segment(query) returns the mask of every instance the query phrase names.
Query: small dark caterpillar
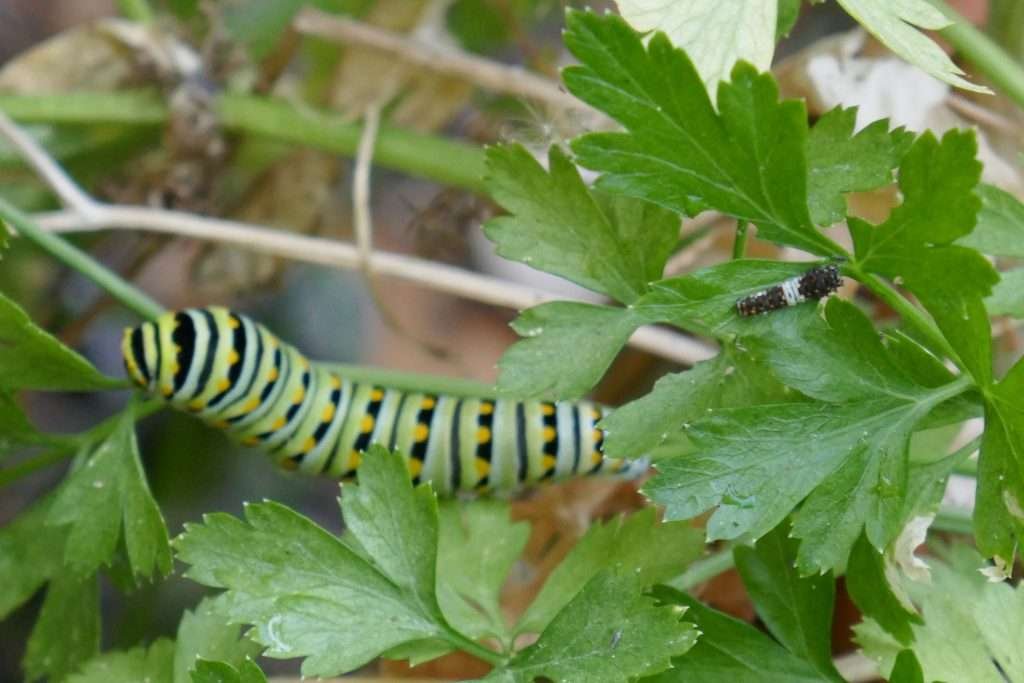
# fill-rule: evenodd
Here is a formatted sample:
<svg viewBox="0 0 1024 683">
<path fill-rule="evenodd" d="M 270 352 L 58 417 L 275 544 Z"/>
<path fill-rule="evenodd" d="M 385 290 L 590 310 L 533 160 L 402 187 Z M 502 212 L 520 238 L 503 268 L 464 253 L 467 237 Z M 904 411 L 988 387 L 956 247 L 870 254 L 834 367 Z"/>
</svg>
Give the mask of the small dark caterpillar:
<svg viewBox="0 0 1024 683">
<path fill-rule="evenodd" d="M 842 280 L 837 266 L 830 264 L 813 268 L 802 275 L 789 278 L 781 283 L 738 300 L 735 305 L 740 316 L 752 316 L 762 314 L 798 304 L 805 301 L 821 299 L 835 291 L 841 286 Z"/>
<path fill-rule="evenodd" d="M 165 399 L 170 405 L 193 413 L 242 442 L 268 451 L 282 467 L 339 478 L 351 477 L 370 444 L 380 444 L 404 454 L 413 481 L 430 480 L 441 495 L 470 490 L 512 490 L 530 483 L 601 473 L 634 478 L 647 470 L 648 459 L 618 460 L 603 456 L 603 433 L 595 426 L 606 411 L 590 402 L 526 402 L 417 393 L 348 380 L 327 366 L 309 362 L 296 348 L 283 342 L 255 321 L 221 307 L 175 311 L 124 332 L 122 351 L 127 372 L 138 386 Z"/>
</svg>

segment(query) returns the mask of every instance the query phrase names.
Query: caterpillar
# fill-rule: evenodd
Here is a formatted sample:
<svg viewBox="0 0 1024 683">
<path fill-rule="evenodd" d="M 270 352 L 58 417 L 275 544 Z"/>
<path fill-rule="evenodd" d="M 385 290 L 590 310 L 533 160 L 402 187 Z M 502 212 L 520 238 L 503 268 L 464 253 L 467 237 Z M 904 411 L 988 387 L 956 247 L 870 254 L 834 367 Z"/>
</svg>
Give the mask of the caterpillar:
<svg viewBox="0 0 1024 683">
<path fill-rule="evenodd" d="M 740 299 L 735 303 L 740 316 L 752 316 L 767 313 L 813 299 L 820 299 L 837 290 L 842 283 L 838 267 L 832 264 L 813 268 L 805 273 L 788 279 L 779 284 Z"/>
<path fill-rule="evenodd" d="M 248 317 L 220 307 L 177 310 L 123 332 L 122 350 L 125 370 L 138 387 L 228 433 L 242 443 L 267 451 L 282 468 L 343 479 L 351 478 L 370 444 L 380 444 L 404 454 L 413 483 L 430 480 L 439 494 L 450 495 L 460 491 L 505 491 L 544 481 L 599 473 L 634 478 L 647 470 L 648 459 L 611 459 L 603 456 L 604 433 L 595 426 L 608 411 L 590 402 L 520 401 L 411 392 L 348 379 L 329 366 L 309 361 L 303 354 Z"/>
</svg>

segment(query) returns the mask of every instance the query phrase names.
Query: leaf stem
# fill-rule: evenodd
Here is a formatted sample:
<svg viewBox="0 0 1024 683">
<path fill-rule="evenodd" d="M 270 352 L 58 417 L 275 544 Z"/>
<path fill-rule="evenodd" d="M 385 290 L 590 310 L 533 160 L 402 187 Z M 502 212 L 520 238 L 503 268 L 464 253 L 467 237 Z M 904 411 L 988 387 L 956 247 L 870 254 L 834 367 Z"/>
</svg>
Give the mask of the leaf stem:
<svg viewBox="0 0 1024 683">
<path fill-rule="evenodd" d="M 451 627 L 447 627 L 444 634 L 444 638 L 459 649 L 480 659 L 496 667 L 506 663 L 506 658 L 499 653 L 484 647 L 478 643 L 468 638 Z"/>
<path fill-rule="evenodd" d="M 935 324 L 919 309 L 915 306 L 886 281 L 874 274 L 865 272 L 854 263 L 847 263 L 845 268 L 850 274 L 863 283 L 892 308 L 900 314 L 904 321 L 918 330 L 933 347 L 933 350 L 938 350 L 952 360 L 963 370 L 964 365 L 959 356 Z"/>
<path fill-rule="evenodd" d="M 987 35 L 973 26 L 941 0 L 932 0 L 933 4 L 947 16 L 953 23 L 939 32 L 960 53 L 995 85 L 1002 92 L 1024 110 L 1024 68 Z"/>
<path fill-rule="evenodd" d="M 694 563 L 683 574 L 667 583 L 672 587 L 682 591 L 688 591 L 697 586 L 718 576 L 734 567 L 735 562 L 732 550 L 734 546 L 730 545 Z"/>
<path fill-rule="evenodd" d="M 941 505 L 937 513 L 932 526 L 937 530 L 968 535 L 973 534 L 972 510 L 963 507 L 948 505 Z"/>
<path fill-rule="evenodd" d="M 0 470 L 0 488 L 4 487 L 37 471 L 62 461 L 78 452 L 78 448 L 71 445 L 61 445 L 32 458 L 27 459 L 13 466 Z"/>
<path fill-rule="evenodd" d="M 743 220 L 738 220 L 736 230 L 732 254 L 733 261 L 744 258 L 748 234 L 748 229 L 749 225 L 747 221 Z"/>
</svg>

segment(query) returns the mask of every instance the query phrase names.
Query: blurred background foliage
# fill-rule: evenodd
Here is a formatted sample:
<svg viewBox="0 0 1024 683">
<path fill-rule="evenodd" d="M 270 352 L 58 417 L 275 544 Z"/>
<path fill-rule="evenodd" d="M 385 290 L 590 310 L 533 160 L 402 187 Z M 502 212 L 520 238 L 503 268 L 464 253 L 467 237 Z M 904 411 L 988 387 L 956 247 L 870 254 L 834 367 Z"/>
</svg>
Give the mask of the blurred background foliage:
<svg viewBox="0 0 1024 683">
<path fill-rule="evenodd" d="M 285 102 L 298 111 L 324 109 L 355 123 L 370 104 L 382 104 L 385 126 L 464 144 L 447 175 L 430 171 L 446 160 L 417 168 L 374 166 L 372 201 L 375 247 L 455 264 L 572 296 L 584 294 L 562 281 L 496 258 L 478 227 L 497 207 L 479 193 L 466 160 L 480 162 L 483 145 L 504 140 L 520 141 L 535 151 L 606 123 L 585 110 L 561 111 L 489 91 L 461 78 L 409 65 L 384 52 L 298 33 L 291 22 L 303 5 L 447 48 L 460 49 L 555 79 L 567 59 L 560 37 L 564 0 L 167 0 L 146 5 L 127 0 L 0 0 L 0 100 L 51 93 L 142 93 L 138 110 L 102 112 L 102 98 L 76 112 L 33 112 L 30 129 L 88 190 L 107 201 L 152 204 L 343 240 L 352 240 L 352 154 L 255 134 L 218 117 L 209 102 L 227 93 Z M 217 303 L 231 305 L 261 320 L 315 358 L 493 381 L 500 352 L 515 338 L 506 325 L 515 314 L 380 277 L 371 289 L 357 273 L 287 262 L 193 240 L 116 230 L 73 239 L 170 308 Z M 839 103 L 860 105 L 865 121 L 886 116 L 917 130 L 977 125 L 988 180 L 1020 195 L 1020 113 L 1001 100 L 954 93 L 891 58 L 832 3 L 808 6 L 777 52 L 777 74 L 786 95 L 806 97 L 815 116 Z M 187 416 L 163 411 L 140 423 L 140 442 L 150 482 L 173 534 L 206 511 L 240 512 L 242 501 L 267 498 L 283 502 L 337 531 L 336 483 L 287 475 Z M 0 266 L 0 289 L 28 309 L 36 322 L 88 356 L 103 372 L 120 375 L 119 332 L 135 320 L 86 279 L 16 239 Z M 510 611 L 520 608 L 592 519 L 639 507 L 642 502 L 630 484 L 587 481 L 543 489 L 516 502 L 516 516 L 534 523 L 526 558 L 506 592 Z M 183 610 L 198 601 L 200 587 L 173 577 L 126 599 L 110 587 L 104 592 L 104 649 L 173 633 Z M 117 411 L 127 395 L 32 394 L 24 407 L 43 430 L 80 430 Z M 643 393 L 670 365 L 632 350 L 622 355 L 597 391 L 596 399 L 615 405 Z M 1015 56 L 1024 58 L 1024 2 L 959 2 L 958 10 L 985 27 Z M 685 228 L 672 269 L 678 273 L 726 258 L 732 242 L 731 225 L 696 224 Z M 0 194 L 30 212 L 54 209 L 57 202 L 9 148 L 0 145 Z M 0 626 L 0 680 L 18 680 L 21 651 L 40 596 Z M 0 495 L 0 524 L 60 480 L 59 466 L 20 481 Z M 736 576 L 729 572 L 702 590 L 709 603 L 741 616 L 753 617 Z M 857 212 L 869 217 L 887 214 L 893 195 L 877 193 L 852 199 Z M 471 676 L 465 660 L 454 656 L 416 673 Z M 836 651 L 852 650 L 847 634 L 853 609 L 839 604 Z M 751 256 L 788 257 L 777 248 L 759 242 Z M 1008 358 L 1020 347 L 1012 327 L 1002 337 Z M 146 108 L 159 101 L 172 103 L 169 119 Z M 291 662 L 271 662 L 267 672 L 292 672 Z"/>
</svg>

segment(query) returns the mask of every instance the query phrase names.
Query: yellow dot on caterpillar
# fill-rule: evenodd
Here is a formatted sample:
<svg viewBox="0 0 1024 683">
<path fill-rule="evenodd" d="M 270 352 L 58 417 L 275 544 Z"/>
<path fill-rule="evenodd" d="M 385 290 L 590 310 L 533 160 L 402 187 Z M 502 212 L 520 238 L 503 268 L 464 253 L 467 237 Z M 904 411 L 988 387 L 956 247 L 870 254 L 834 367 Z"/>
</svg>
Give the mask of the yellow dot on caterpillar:
<svg viewBox="0 0 1024 683">
<path fill-rule="evenodd" d="M 260 439 L 255 436 L 251 436 L 242 440 L 243 445 L 252 446 L 256 445 L 260 443 Z"/>
<path fill-rule="evenodd" d="M 341 386 L 341 381 L 339 377 L 335 376 L 331 376 L 331 387 L 334 389 L 339 389 Z"/>
<path fill-rule="evenodd" d="M 417 442 L 421 442 L 425 441 L 428 437 L 429 433 L 429 425 L 422 423 L 418 423 L 415 428 L 414 435 L 414 440 Z"/>
<path fill-rule="evenodd" d="M 237 318 L 233 317 L 229 317 L 227 325 L 231 329 L 236 329 L 240 326 L 240 322 Z"/>
<path fill-rule="evenodd" d="M 303 444 L 302 450 L 304 453 L 308 453 L 316 447 L 316 440 L 312 435 L 305 440 Z"/>
<path fill-rule="evenodd" d="M 590 459 L 592 465 L 596 465 L 601 462 L 602 458 L 602 454 L 597 451 L 591 453 Z"/>
<path fill-rule="evenodd" d="M 308 369 L 310 365 L 309 361 L 308 359 L 304 357 L 300 357 L 300 363 L 302 368 L 304 369 Z"/>
<path fill-rule="evenodd" d="M 284 469 L 289 471 L 293 471 L 297 469 L 299 464 L 297 461 L 291 458 L 287 458 L 279 462 L 279 466 Z"/>
<path fill-rule="evenodd" d="M 600 442 L 603 438 L 603 434 L 601 430 L 595 428 L 592 433 L 592 437 L 595 442 Z"/>
<path fill-rule="evenodd" d="M 335 412 L 335 408 L 334 404 L 328 404 L 324 409 L 322 416 L 322 422 L 328 422 L 332 420 L 334 416 Z"/>
<path fill-rule="evenodd" d="M 221 378 L 217 384 L 217 389 L 222 392 L 227 390 L 230 386 L 230 381 L 226 378 Z"/>
<path fill-rule="evenodd" d="M 595 408 L 591 408 L 591 416 L 593 420 L 597 421 L 602 417 L 602 413 L 599 409 Z"/>
<path fill-rule="evenodd" d="M 274 367 L 269 370 L 268 376 L 268 382 L 272 382 L 277 380 L 279 375 L 278 368 Z"/>
<path fill-rule="evenodd" d="M 284 427 L 286 423 L 286 419 L 282 416 L 278 416 L 280 417 L 276 418 L 271 427 L 272 430 L 278 430 Z"/>
<path fill-rule="evenodd" d="M 178 375 L 181 369 L 181 368 L 180 364 L 176 363 L 174 363 L 172 367 L 172 375 Z"/>
<path fill-rule="evenodd" d="M 477 431 L 477 441 L 482 444 L 490 441 L 491 437 L 491 430 L 487 427 L 479 427 Z"/>
<path fill-rule="evenodd" d="M 494 403 L 485 401 L 481 403 L 479 411 L 481 415 L 489 415 L 493 413 L 494 409 Z"/>
<path fill-rule="evenodd" d="M 362 419 L 360 424 L 361 432 L 366 433 L 370 432 L 373 430 L 375 423 L 374 417 L 370 415 L 365 415 Z"/>
<path fill-rule="evenodd" d="M 296 391 L 293 399 L 293 403 L 296 404 L 301 403 L 305 395 L 305 390 L 303 387 L 299 387 Z"/>
<path fill-rule="evenodd" d="M 543 429 L 543 438 L 545 442 L 550 442 L 554 440 L 556 436 L 556 429 L 551 426 L 545 426 Z"/>
<path fill-rule="evenodd" d="M 481 458 L 475 458 L 475 468 L 477 473 L 478 479 L 486 476 L 489 474 L 490 466 L 489 462 Z"/>
<path fill-rule="evenodd" d="M 432 397 L 424 397 L 421 403 L 421 409 L 426 410 L 430 410 L 434 408 L 436 404 L 436 400 Z"/>
<path fill-rule="evenodd" d="M 200 399 L 194 399 L 187 405 L 191 410 L 196 411 L 202 410 L 206 405 L 204 400 Z"/>
<path fill-rule="evenodd" d="M 542 414 L 546 416 L 552 416 L 555 412 L 555 405 L 546 403 L 541 405 Z"/>
<path fill-rule="evenodd" d="M 556 457 L 548 455 L 544 455 L 542 463 L 544 471 L 550 470 L 554 468 L 557 462 Z"/>
<path fill-rule="evenodd" d="M 223 420 L 218 420 L 213 423 L 213 426 L 218 429 L 227 429 L 230 425 L 229 421 Z"/>
<path fill-rule="evenodd" d="M 246 403 L 243 407 L 244 412 L 250 412 L 254 410 L 259 407 L 259 399 L 256 397 L 251 397 Z"/>
<path fill-rule="evenodd" d="M 165 397 L 170 397 L 173 393 L 173 388 L 170 386 L 165 386 L 162 388 L 162 392 Z"/>
<path fill-rule="evenodd" d="M 374 402 L 378 402 L 382 400 L 384 395 L 384 391 L 380 389 L 372 389 L 370 396 L 370 400 Z"/>
<path fill-rule="evenodd" d="M 233 365 L 239 362 L 240 358 L 239 353 L 234 349 L 230 349 L 228 357 L 228 364 Z"/>
<path fill-rule="evenodd" d="M 422 463 L 418 459 L 414 458 L 409 458 L 408 463 L 408 469 L 412 477 L 419 476 L 422 470 Z"/>
<path fill-rule="evenodd" d="M 361 454 L 357 451 L 354 450 L 350 452 L 348 460 L 348 470 L 354 470 L 358 468 L 361 463 Z"/>
</svg>

